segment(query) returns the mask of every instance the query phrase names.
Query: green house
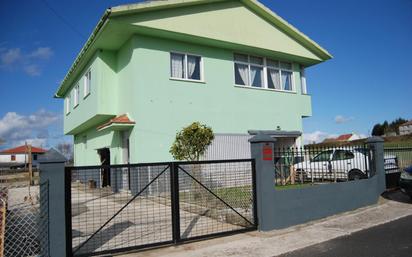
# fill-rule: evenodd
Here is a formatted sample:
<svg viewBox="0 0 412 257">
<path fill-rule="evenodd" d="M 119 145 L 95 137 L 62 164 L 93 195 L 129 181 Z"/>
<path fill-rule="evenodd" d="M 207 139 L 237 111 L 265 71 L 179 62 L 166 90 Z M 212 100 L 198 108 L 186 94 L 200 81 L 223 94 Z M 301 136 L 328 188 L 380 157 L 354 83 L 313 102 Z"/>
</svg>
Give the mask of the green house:
<svg viewBox="0 0 412 257">
<path fill-rule="evenodd" d="M 279 142 L 285 146 L 300 145 L 302 141 L 302 119 L 311 116 L 311 98 L 307 93 L 304 69 L 332 58 L 328 52 L 266 7 L 254 0 L 172 0 L 168 1 L 153 1 L 110 8 L 104 14 L 75 60 L 56 93 L 56 97 L 64 99 L 64 134 L 74 135 L 75 165 L 136 163 L 166 161 L 172 160 L 169 150 L 177 131 L 197 120 L 213 128 L 217 138 L 208 151 L 208 158 L 219 159 L 244 157 L 249 151 L 247 140 L 256 130 L 265 130 L 279 138 Z"/>
</svg>

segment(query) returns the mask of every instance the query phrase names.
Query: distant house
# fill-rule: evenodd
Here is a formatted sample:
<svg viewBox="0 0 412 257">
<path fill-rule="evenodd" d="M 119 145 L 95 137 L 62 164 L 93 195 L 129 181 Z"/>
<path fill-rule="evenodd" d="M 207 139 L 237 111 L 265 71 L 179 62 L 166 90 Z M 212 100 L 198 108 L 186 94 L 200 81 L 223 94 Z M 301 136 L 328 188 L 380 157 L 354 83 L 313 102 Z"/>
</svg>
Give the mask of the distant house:
<svg viewBox="0 0 412 257">
<path fill-rule="evenodd" d="M 362 135 L 361 137 L 360 135 L 353 133 L 349 134 L 343 134 L 335 138 L 328 138 L 323 141 L 323 143 L 343 142 L 347 142 L 356 140 L 361 139 L 362 139 Z"/>
<path fill-rule="evenodd" d="M 20 166 L 27 162 L 28 160 L 28 146 L 24 145 L 17 147 L 0 151 L 0 166 L 6 166 L 11 167 L 16 166 Z M 37 165 L 37 162 L 38 156 L 44 154 L 47 150 L 40 148 L 31 146 L 32 157 L 32 161 L 33 165 Z"/>
<path fill-rule="evenodd" d="M 412 134 L 412 120 L 409 121 L 400 125 L 399 128 L 399 134 L 401 135 L 405 135 Z"/>
</svg>

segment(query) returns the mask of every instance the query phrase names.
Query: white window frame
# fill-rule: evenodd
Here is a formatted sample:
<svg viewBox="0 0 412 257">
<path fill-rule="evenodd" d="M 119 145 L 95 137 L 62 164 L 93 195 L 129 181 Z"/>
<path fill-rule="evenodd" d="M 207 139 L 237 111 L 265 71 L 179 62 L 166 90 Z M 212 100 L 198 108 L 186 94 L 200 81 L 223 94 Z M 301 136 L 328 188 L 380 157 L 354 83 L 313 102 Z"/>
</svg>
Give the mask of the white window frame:
<svg viewBox="0 0 412 257">
<path fill-rule="evenodd" d="M 256 55 L 251 55 L 243 53 L 237 52 L 233 54 L 233 60 L 234 64 L 248 65 L 248 81 L 246 85 L 237 84 L 235 79 L 235 87 L 249 88 L 265 90 L 284 92 L 291 93 L 296 93 L 295 82 L 295 74 L 293 70 L 293 62 L 285 62 L 291 64 L 291 69 L 280 68 L 281 61 Z M 291 72 L 291 90 L 277 89 L 269 88 L 267 79 L 268 69 L 273 69 L 279 71 L 279 82 L 282 87 L 282 71 L 286 71 Z M 251 70 L 250 66 L 263 67 L 263 83 L 262 87 L 258 87 L 252 86 Z M 234 54 L 246 55 L 248 59 L 248 62 L 238 61 L 234 59 Z M 264 59 L 263 60 L 263 65 L 254 64 L 250 62 L 250 56 Z M 267 66 L 267 58 L 278 63 L 278 67 Z"/>
<path fill-rule="evenodd" d="M 70 104 L 71 100 L 71 97 L 69 93 L 66 97 L 65 102 L 66 115 L 68 115 L 70 112 L 71 106 L 71 102 Z"/>
<path fill-rule="evenodd" d="M 170 63 L 169 61 L 170 79 L 173 80 L 178 80 L 183 81 L 196 82 L 205 83 L 204 74 L 203 56 L 186 52 L 182 52 L 172 51 L 174 52 L 170 52 Z M 172 57 L 171 59 L 172 54 L 184 55 L 184 78 L 172 77 L 171 69 L 172 61 Z M 200 59 L 200 64 L 199 62 L 200 68 L 200 78 L 199 80 L 193 79 L 189 79 L 188 77 L 187 62 L 187 58 L 188 56 L 199 57 Z"/>
<path fill-rule="evenodd" d="M 88 69 L 84 76 L 84 90 L 83 98 L 85 98 L 91 94 L 91 84 L 92 76 L 91 69 Z"/>
<path fill-rule="evenodd" d="M 308 94 L 307 89 L 306 78 L 305 69 L 302 65 L 300 70 L 301 88 L 301 93 L 305 95 L 307 95 Z"/>
<path fill-rule="evenodd" d="M 79 104 L 80 87 L 79 83 L 77 83 L 74 88 L 73 95 L 73 100 L 74 108 L 76 108 Z"/>
</svg>

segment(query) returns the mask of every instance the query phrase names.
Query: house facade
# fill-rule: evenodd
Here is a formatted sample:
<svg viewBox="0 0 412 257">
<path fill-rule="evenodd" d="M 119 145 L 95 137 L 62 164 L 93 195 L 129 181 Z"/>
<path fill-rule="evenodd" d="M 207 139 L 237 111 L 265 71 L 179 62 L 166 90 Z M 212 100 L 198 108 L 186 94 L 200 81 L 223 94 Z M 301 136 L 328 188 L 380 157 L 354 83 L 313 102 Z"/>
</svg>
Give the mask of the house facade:
<svg viewBox="0 0 412 257">
<path fill-rule="evenodd" d="M 21 166 L 28 162 L 29 160 L 28 156 L 29 156 L 28 152 L 29 152 L 28 146 L 24 145 L 13 148 L 7 149 L 0 151 L 0 167 L 14 167 Z M 32 161 L 33 166 L 39 164 L 37 163 L 38 157 L 46 152 L 46 150 L 38 147 L 33 147 L 32 145 L 31 149 Z"/>
<path fill-rule="evenodd" d="M 399 134 L 402 135 L 407 135 L 412 134 L 412 120 L 410 121 L 409 121 L 400 125 L 399 128 Z"/>
<path fill-rule="evenodd" d="M 170 147 L 174 140 L 176 132 L 195 121 L 206 124 L 214 130 L 216 138 L 208 154 L 214 158 L 230 158 L 216 155 L 220 147 L 235 153 L 237 146 L 245 147 L 248 137 L 256 130 L 266 130 L 286 145 L 300 145 L 302 141 L 302 119 L 311 116 L 311 98 L 306 88 L 305 68 L 332 58 L 329 53 L 260 3 L 253 0 L 231 1 L 178 0 L 174 1 L 154 1 L 111 8 L 105 13 L 70 69 L 55 96 L 64 99 L 64 134 L 74 135 L 74 165 L 112 164 L 168 161 L 173 159 L 169 152 Z M 229 157 L 243 157 L 244 153 Z"/>
</svg>

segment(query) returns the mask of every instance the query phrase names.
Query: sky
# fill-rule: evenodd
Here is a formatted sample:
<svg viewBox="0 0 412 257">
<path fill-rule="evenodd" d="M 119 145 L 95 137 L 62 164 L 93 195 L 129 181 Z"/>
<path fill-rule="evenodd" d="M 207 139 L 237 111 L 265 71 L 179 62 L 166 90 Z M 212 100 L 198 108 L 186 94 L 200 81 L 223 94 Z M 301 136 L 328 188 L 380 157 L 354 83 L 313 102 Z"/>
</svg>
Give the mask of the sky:
<svg viewBox="0 0 412 257">
<path fill-rule="evenodd" d="M 313 116 L 304 119 L 304 138 L 308 141 L 315 141 L 345 133 L 370 134 L 373 124 L 401 117 L 412 120 L 411 96 L 412 91 L 412 0 L 349 0 L 341 1 L 319 0 L 260 0 L 264 4 L 330 52 L 335 57 L 321 64 L 308 68 L 306 72 L 309 93 L 312 97 Z M 53 98 L 55 91 L 106 8 L 135 1 L 118 1 L 90 0 L 86 1 L 28 0 L 0 0 L 0 23 L 3 31 L 0 35 L 0 138 L 7 139 L 0 149 L 28 142 L 38 146 L 50 147 L 62 142 L 70 142 L 73 138 L 63 135 L 63 100 Z"/>
</svg>

